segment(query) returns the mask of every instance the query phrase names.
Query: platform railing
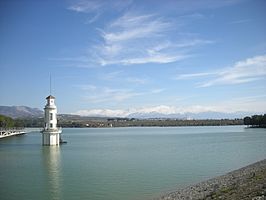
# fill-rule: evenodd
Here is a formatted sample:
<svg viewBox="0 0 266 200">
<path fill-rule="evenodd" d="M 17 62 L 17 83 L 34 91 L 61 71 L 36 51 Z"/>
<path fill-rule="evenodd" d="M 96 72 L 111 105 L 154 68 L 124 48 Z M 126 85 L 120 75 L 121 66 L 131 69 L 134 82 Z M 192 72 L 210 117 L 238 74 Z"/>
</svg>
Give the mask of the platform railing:
<svg viewBox="0 0 266 200">
<path fill-rule="evenodd" d="M 25 129 L 24 127 L 11 127 L 13 128 L 0 127 L 0 131 L 21 131 Z"/>
</svg>

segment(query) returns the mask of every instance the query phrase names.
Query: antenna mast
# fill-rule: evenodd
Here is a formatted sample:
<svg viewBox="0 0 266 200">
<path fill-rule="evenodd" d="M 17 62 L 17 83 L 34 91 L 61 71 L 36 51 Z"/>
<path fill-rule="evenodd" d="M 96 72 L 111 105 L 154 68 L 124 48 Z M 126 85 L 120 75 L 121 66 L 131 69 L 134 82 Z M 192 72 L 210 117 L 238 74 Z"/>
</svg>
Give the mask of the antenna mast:
<svg viewBox="0 0 266 200">
<path fill-rule="evenodd" d="M 50 74 L 50 96 L 51 94 L 51 72 Z"/>
</svg>

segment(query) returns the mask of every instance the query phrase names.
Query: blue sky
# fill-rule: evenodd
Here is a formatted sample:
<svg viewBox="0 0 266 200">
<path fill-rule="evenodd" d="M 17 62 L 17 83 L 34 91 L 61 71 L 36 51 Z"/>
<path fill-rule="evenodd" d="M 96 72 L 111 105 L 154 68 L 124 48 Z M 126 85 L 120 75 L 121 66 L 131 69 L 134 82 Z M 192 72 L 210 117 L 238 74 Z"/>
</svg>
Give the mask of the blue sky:
<svg viewBox="0 0 266 200">
<path fill-rule="evenodd" d="M 125 116 L 135 112 L 147 113 L 154 112 L 169 114 L 190 112 L 195 113 L 211 111 L 230 113 L 239 112 L 262 113 L 266 111 L 266 1 L 262 0 L 175 0 L 156 1 L 148 0 L 119 0 L 115 1 L 85 0 L 48 1 L 26 0 L 5 0 L 0 2 L 0 70 L 1 75 L 0 86 L 1 92 L 0 105 L 24 105 L 42 109 L 45 103 L 45 98 L 49 93 L 49 74 L 52 73 L 52 93 L 56 98 L 59 112 L 89 115 Z"/>
</svg>

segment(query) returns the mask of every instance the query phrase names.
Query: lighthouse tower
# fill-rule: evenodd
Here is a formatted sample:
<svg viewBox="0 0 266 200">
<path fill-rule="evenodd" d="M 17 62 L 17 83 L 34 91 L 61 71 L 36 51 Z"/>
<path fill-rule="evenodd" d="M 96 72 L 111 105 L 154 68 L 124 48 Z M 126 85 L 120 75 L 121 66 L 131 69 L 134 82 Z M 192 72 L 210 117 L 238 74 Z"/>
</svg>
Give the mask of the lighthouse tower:
<svg viewBox="0 0 266 200">
<path fill-rule="evenodd" d="M 51 95 L 50 95 L 45 99 L 47 100 L 47 104 L 45 106 L 44 110 L 45 114 L 44 119 L 44 127 L 42 131 L 41 130 L 42 136 L 42 141 L 43 145 L 59 145 L 60 143 L 60 133 L 62 132 L 61 128 L 58 128 L 57 125 L 57 109 L 55 103 L 55 97 L 54 97 Z"/>
</svg>

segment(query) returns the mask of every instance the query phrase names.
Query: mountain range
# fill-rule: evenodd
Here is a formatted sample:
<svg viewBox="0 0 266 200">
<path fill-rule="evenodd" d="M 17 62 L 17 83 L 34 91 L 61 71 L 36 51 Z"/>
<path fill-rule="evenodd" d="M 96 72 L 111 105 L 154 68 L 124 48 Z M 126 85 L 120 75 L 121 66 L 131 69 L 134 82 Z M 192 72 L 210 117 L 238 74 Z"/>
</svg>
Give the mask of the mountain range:
<svg viewBox="0 0 266 200">
<path fill-rule="evenodd" d="M 133 113 L 126 117 L 133 118 L 140 118 L 144 119 L 153 118 L 161 118 L 180 119 L 229 119 L 242 118 L 250 114 L 246 113 L 238 112 L 234 113 L 230 113 L 216 112 L 208 111 L 210 112 L 202 112 L 196 113 L 188 112 L 184 113 L 166 114 L 161 113 L 157 112 L 143 113 Z"/>
<path fill-rule="evenodd" d="M 149 119 L 162 118 L 183 119 L 226 119 L 243 118 L 243 117 L 251 115 L 251 113 L 236 112 L 234 113 L 212 112 L 211 111 L 207 112 L 192 113 L 192 112 L 183 113 L 165 114 L 160 112 L 156 112 L 152 111 L 154 112 L 137 112 L 131 113 L 122 117 L 130 118 Z M 44 114 L 43 111 L 37 108 L 33 108 L 25 106 L 0 106 L 0 114 L 14 118 L 34 118 L 43 117 Z M 82 118 L 90 117 L 109 118 L 116 117 L 118 116 L 103 115 L 97 114 L 99 115 L 93 115 L 83 116 L 68 114 L 61 114 L 60 116 L 64 118 L 71 118 L 75 117 Z"/>
<path fill-rule="evenodd" d="M 12 118 L 29 118 L 42 117 L 43 115 L 43 111 L 37 108 L 33 108 L 25 106 L 0 106 L 0 114 L 3 115 L 8 116 Z"/>
</svg>

